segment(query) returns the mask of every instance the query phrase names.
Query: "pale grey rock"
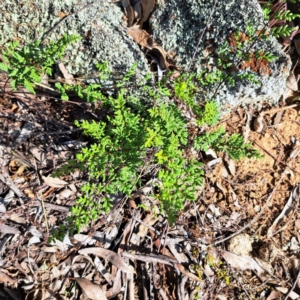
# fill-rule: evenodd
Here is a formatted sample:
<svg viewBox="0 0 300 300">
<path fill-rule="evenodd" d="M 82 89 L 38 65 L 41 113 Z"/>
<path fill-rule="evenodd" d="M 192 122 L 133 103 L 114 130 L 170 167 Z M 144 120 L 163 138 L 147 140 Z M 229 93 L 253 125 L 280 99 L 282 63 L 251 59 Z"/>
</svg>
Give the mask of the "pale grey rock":
<svg viewBox="0 0 300 300">
<path fill-rule="evenodd" d="M 148 71 L 148 65 L 144 55 L 139 47 L 126 33 L 126 24 L 120 4 L 109 0 L 98 0 L 91 6 L 72 16 L 58 26 L 47 38 L 49 40 L 56 40 L 64 34 L 73 34 L 81 36 L 82 40 L 68 47 L 64 61 L 69 72 L 75 75 L 85 76 L 89 76 L 95 72 L 95 64 L 101 62 L 108 62 L 114 73 L 124 74 L 136 61 L 139 65 L 137 71 L 137 77 L 142 78 Z M 2 0 L 0 3 L 0 47 L 13 40 L 19 40 L 21 44 L 26 44 L 45 37 L 45 34 L 59 22 L 63 16 L 77 11 L 86 5 L 93 2 L 86 0 Z"/>
<path fill-rule="evenodd" d="M 214 52 L 207 56 L 205 49 L 208 43 L 217 45 L 217 51 L 222 43 L 226 43 L 226 38 L 233 32 L 246 32 L 246 25 L 251 23 L 256 30 L 264 28 L 264 21 L 261 8 L 256 0 L 223 1 L 213 0 L 157 0 L 156 9 L 150 19 L 150 24 L 153 35 L 166 51 L 176 53 L 176 64 L 184 70 L 200 73 L 203 69 L 207 68 L 212 72 L 218 69 L 216 52 Z M 225 84 L 218 88 L 215 96 L 218 83 L 211 86 L 201 87 L 201 91 L 197 95 L 198 101 L 205 101 L 213 97 L 220 104 L 223 113 L 228 112 L 238 105 L 244 105 L 250 103 L 260 106 L 264 101 L 275 105 L 285 89 L 285 84 L 291 65 L 290 60 L 281 49 L 280 45 L 275 38 L 271 37 L 267 40 L 259 40 L 251 47 L 251 52 L 261 50 L 272 53 L 278 57 L 274 62 L 267 64 L 273 74 L 266 76 L 257 76 L 262 85 L 253 84 L 245 80 L 237 80 L 235 87 Z M 237 57 L 232 57 L 234 63 L 238 61 Z M 206 26 L 210 29 L 205 30 Z"/>
<path fill-rule="evenodd" d="M 233 32 L 240 31 L 245 32 L 247 24 L 251 21 L 256 29 L 261 29 L 264 25 L 262 12 L 257 0 L 228 0 L 224 1 L 210 0 L 158 0 L 150 21 L 150 27 L 153 38 L 159 42 L 165 50 L 175 52 L 177 56 L 177 65 L 186 71 L 192 60 L 190 71 L 200 72 L 206 66 L 212 71 L 218 69 L 216 55 L 212 54 L 205 58 L 206 41 L 212 41 L 218 46 L 225 42 L 228 35 Z M 136 77 L 140 81 L 149 71 L 149 66 L 142 50 L 126 33 L 126 24 L 120 2 L 109 0 L 94 1 L 94 5 L 69 18 L 57 27 L 47 38 L 56 40 L 64 34 L 74 34 L 82 36 L 82 40 L 68 47 L 64 61 L 69 72 L 73 74 L 93 78 L 97 75 L 95 68 L 95 63 L 107 61 L 116 77 L 121 76 L 137 61 L 138 65 Z M 19 40 L 22 45 L 43 38 L 47 32 L 57 24 L 65 14 L 69 14 L 77 11 L 90 2 L 86 0 L 2 0 L 0 4 L 0 47 L 13 40 Z M 285 86 L 285 81 L 288 75 L 290 67 L 290 62 L 287 56 L 282 52 L 281 47 L 273 37 L 266 41 L 259 41 L 254 45 L 253 50 L 264 50 L 278 56 L 277 60 L 269 64 L 272 74 L 268 76 L 259 76 L 262 85 L 252 84 L 244 80 L 238 80 L 233 88 L 225 83 L 219 88 L 214 98 L 220 105 L 223 113 L 228 112 L 237 105 L 250 103 L 259 104 L 263 102 L 276 103 Z M 212 99 L 218 84 L 211 86 L 200 87 L 197 98 L 200 102 Z M 133 92 L 136 99 L 147 99 L 146 94 L 135 88 Z M 212 30 L 204 32 L 202 40 L 200 38 L 207 24 Z M 195 57 L 192 61 L 195 51 Z"/>
<path fill-rule="evenodd" d="M 252 240 L 250 236 L 246 234 L 240 234 L 230 239 L 227 246 L 228 251 L 232 252 L 238 255 L 245 256 L 251 255 L 250 254 L 252 250 Z"/>
</svg>

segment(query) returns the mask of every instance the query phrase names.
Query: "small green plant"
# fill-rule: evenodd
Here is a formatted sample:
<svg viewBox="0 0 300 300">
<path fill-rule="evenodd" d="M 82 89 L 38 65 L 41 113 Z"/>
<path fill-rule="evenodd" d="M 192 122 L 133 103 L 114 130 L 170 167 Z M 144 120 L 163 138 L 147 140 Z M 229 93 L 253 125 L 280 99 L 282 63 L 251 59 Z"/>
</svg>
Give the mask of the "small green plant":
<svg viewBox="0 0 300 300">
<path fill-rule="evenodd" d="M 195 289 L 194 300 L 200 300 L 201 298 L 201 297 L 200 293 L 201 289 L 199 285 L 198 286 L 197 285 Z"/>
<path fill-rule="evenodd" d="M 290 11 L 283 8 L 278 10 L 278 8 L 274 2 L 275 1 L 271 1 L 264 5 L 263 7 L 263 11 L 265 20 L 269 22 L 268 26 L 272 29 L 270 29 L 270 34 L 275 37 L 277 38 L 284 37 L 290 37 L 296 29 L 295 27 L 290 27 L 286 24 L 284 24 L 284 23 L 292 21 L 296 19 L 296 18 L 300 18 L 300 14 L 295 14 Z M 296 3 L 297 1 L 298 0 L 293 0 L 292 3 Z M 287 1 L 281 1 L 283 3 Z"/>
<path fill-rule="evenodd" d="M 96 219 L 101 211 L 109 211 L 112 205 L 110 195 L 119 192 L 128 196 L 142 185 L 142 179 L 154 165 L 156 170 L 154 175 L 157 179 L 156 183 L 157 193 L 153 196 L 161 202 L 161 207 L 166 213 L 170 223 L 174 222 L 178 212 L 183 209 L 185 201 L 195 201 L 197 197 L 197 190 L 203 183 L 204 173 L 202 164 L 196 160 L 186 157 L 185 150 L 189 142 L 189 136 L 187 126 L 188 121 L 182 114 L 181 110 L 173 103 L 160 101 L 159 96 L 171 96 L 171 91 L 165 86 L 161 84 L 156 91 L 148 91 L 153 98 L 153 105 L 141 111 L 133 111 L 130 107 L 130 97 L 125 97 L 124 83 L 128 81 L 128 76 L 123 82 L 117 83 L 120 88 L 117 97 L 103 96 L 100 85 L 90 85 L 89 89 L 82 87 L 71 87 L 72 90 L 78 91 L 79 96 L 93 101 L 100 100 L 109 112 L 106 120 L 99 122 L 74 122 L 77 126 L 83 129 L 85 134 L 93 138 L 94 142 L 91 146 L 84 148 L 77 156 L 77 166 L 84 167 L 89 171 L 90 181 L 83 186 L 82 190 L 83 194 L 72 209 L 72 216 L 69 221 L 78 231 L 83 226 Z M 196 122 L 198 126 L 215 125 L 219 118 L 219 110 L 214 101 L 208 101 L 202 109 L 196 102 L 194 93 L 196 89 L 194 82 L 196 77 L 192 75 L 183 75 L 173 83 L 175 96 L 186 105 L 196 116 Z M 243 138 L 238 139 L 224 138 L 225 131 L 220 129 L 217 133 L 217 141 L 208 134 L 195 138 L 195 148 L 202 150 L 209 147 L 213 147 L 219 151 L 227 151 L 233 157 L 237 159 L 243 157 L 258 157 L 257 153 L 250 148 L 250 144 L 245 146 L 239 145 Z M 74 160 L 69 168 L 74 168 L 76 164 Z M 131 77 L 134 73 L 131 68 L 128 73 Z M 61 170 L 66 171 L 65 165 Z"/>
<path fill-rule="evenodd" d="M 268 60 L 266 61 L 271 62 L 277 59 L 278 57 L 269 52 L 267 52 L 259 51 L 255 53 L 255 58 L 259 60 Z"/>
<path fill-rule="evenodd" d="M 217 70 L 210 72 L 209 72 L 206 70 L 201 70 L 201 71 L 197 76 L 198 81 L 199 81 L 202 86 L 212 85 L 216 83 L 218 83 L 226 79 L 227 73 L 218 69 Z M 226 65 L 220 60 L 218 60 L 218 64 L 220 67 L 224 67 Z"/>
<path fill-rule="evenodd" d="M 72 234 L 74 230 L 80 231 L 81 227 L 98 218 L 99 214 L 110 211 L 112 204 L 112 195 L 119 193 L 128 197 L 143 185 L 143 180 L 151 175 L 154 180 L 154 197 L 159 200 L 161 209 L 166 212 L 170 223 L 174 222 L 179 211 L 182 210 L 186 201 L 193 201 L 197 199 L 198 189 L 202 186 L 204 177 L 204 166 L 197 158 L 189 157 L 187 149 L 192 144 L 196 150 L 205 150 L 211 147 L 218 151 L 225 151 L 234 159 L 245 157 L 259 157 L 258 152 L 252 149 L 250 144 L 244 145 L 242 137 L 237 135 L 227 136 L 222 128 L 208 134 L 203 132 L 194 139 L 189 135 L 188 126 L 190 121 L 183 112 L 182 107 L 190 111 L 196 120 L 196 126 L 205 128 L 217 124 L 220 115 L 218 107 L 214 101 L 209 101 L 200 106 L 195 97 L 199 82 L 209 83 L 221 79 L 223 73 L 216 74 L 221 78 L 214 78 L 209 73 L 202 76 L 191 74 L 184 74 L 174 82 L 168 77 L 160 82 L 156 88 L 148 88 L 145 80 L 135 83 L 135 87 L 147 92 L 152 104 L 143 105 L 134 97 L 129 92 L 132 79 L 135 75 L 136 65 L 129 69 L 121 80 L 111 81 L 111 74 L 107 63 L 97 64 L 99 72 L 99 84 L 76 84 L 72 85 L 57 83 L 55 85 L 63 100 L 68 100 L 70 90 L 89 102 L 99 102 L 107 113 L 100 122 L 74 121 L 91 139 L 91 143 L 77 154 L 76 159 L 72 159 L 55 172 L 57 176 L 79 169 L 88 173 L 89 179 L 82 187 L 82 193 L 71 210 L 71 216 L 67 218 L 67 222 L 59 227 L 53 236 L 62 238 L 65 232 Z M 75 36 L 65 36 L 60 40 L 44 46 L 37 42 L 30 46 L 20 48 L 17 43 L 10 44 L 3 53 L 3 62 L 0 67 L 3 71 L 7 72 L 14 88 L 21 84 L 33 92 L 36 83 L 40 82 L 43 73 L 51 74 L 53 64 L 62 57 L 67 45 L 78 40 Z M 103 85 L 107 82 L 115 82 L 109 93 L 104 93 Z"/>
<path fill-rule="evenodd" d="M 258 150 L 252 148 L 252 143 L 244 143 L 244 138 L 238 134 L 234 134 L 227 136 L 223 127 L 219 127 L 218 129 L 209 133 L 205 133 L 200 136 L 195 138 L 194 143 L 194 148 L 197 150 L 207 151 L 210 147 L 218 152 L 223 152 L 228 154 L 230 158 L 234 160 L 238 160 L 245 157 L 259 159 L 263 157 Z"/>
<path fill-rule="evenodd" d="M 196 273 L 198 278 L 201 280 L 202 280 L 203 276 L 203 271 L 202 267 L 198 264 L 193 264 L 189 266 L 191 267 L 190 268 Z"/>
<path fill-rule="evenodd" d="M 294 27 L 290 27 L 287 25 L 282 25 L 284 26 L 275 27 L 271 28 L 271 32 L 270 30 L 271 35 L 272 35 L 277 38 L 283 37 L 287 37 L 291 35 L 296 28 Z"/>
<path fill-rule="evenodd" d="M 52 68 L 55 63 L 62 58 L 68 45 L 77 41 L 81 38 L 74 35 L 65 35 L 57 41 L 53 41 L 46 45 L 42 45 L 40 40 L 34 43 L 20 48 L 19 42 L 15 41 L 8 44 L 2 52 L 3 62 L 0 62 L 0 70 L 6 72 L 11 80 L 10 84 L 15 91 L 19 85 L 23 85 L 29 92 L 35 93 L 34 88 L 36 83 L 41 83 L 43 74 L 52 75 Z"/>
<path fill-rule="evenodd" d="M 227 81 L 229 85 L 234 86 L 237 79 L 242 80 L 246 80 L 256 85 L 261 84 L 255 73 L 259 71 L 254 67 L 259 63 L 264 65 L 277 59 L 278 57 L 269 52 L 263 51 L 250 52 L 251 44 L 254 44 L 257 38 L 264 39 L 269 38 L 261 31 L 256 31 L 254 27 L 251 23 L 248 23 L 246 27 L 246 33 L 240 32 L 235 32 L 229 35 L 226 41 L 222 43 L 217 51 L 218 57 L 218 65 L 222 71 L 218 70 L 219 77 L 219 81 Z M 239 68 L 243 72 L 236 72 Z"/>
<path fill-rule="evenodd" d="M 223 264 L 222 261 L 218 260 L 212 255 L 208 254 L 206 257 L 206 261 L 209 266 L 215 271 L 217 276 L 219 279 L 224 281 L 226 285 L 230 285 L 230 276 L 228 270 L 223 268 Z"/>
</svg>

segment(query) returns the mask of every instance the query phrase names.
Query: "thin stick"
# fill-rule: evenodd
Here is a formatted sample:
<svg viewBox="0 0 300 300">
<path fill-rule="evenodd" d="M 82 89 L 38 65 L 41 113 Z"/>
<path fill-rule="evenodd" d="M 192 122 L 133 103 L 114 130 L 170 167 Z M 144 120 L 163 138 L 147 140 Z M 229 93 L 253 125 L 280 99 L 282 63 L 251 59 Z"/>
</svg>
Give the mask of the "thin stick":
<svg viewBox="0 0 300 300">
<path fill-rule="evenodd" d="M 298 274 L 291 289 L 288 293 L 284 299 L 285 300 L 287 300 L 292 292 L 296 286 L 298 280 L 300 276 L 300 269 L 298 273 Z"/>
<path fill-rule="evenodd" d="M 172 259 L 169 257 L 162 255 L 150 255 L 134 254 L 127 252 L 123 252 L 120 254 L 124 257 L 134 260 L 139 260 L 144 262 L 153 263 L 159 263 L 166 264 L 172 266 L 173 266 L 174 263 L 178 263 L 176 260 Z"/>
<path fill-rule="evenodd" d="M 47 218 L 47 215 L 44 202 L 42 192 L 40 197 L 38 193 L 38 199 L 41 201 L 42 205 L 43 212 L 46 226 L 47 233 L 49 236 L 49 230 Z"/>
<path fill-rule="evenodd" d="M 153 226 L 151 226 L 144 222 L 134 216 L 132 216 L 132 220 L 133 219 L 146 227 L 151 230 L 157 235 L 159 236 L 160 235 L 160 231 L 159 233 Z"/>
</svg>

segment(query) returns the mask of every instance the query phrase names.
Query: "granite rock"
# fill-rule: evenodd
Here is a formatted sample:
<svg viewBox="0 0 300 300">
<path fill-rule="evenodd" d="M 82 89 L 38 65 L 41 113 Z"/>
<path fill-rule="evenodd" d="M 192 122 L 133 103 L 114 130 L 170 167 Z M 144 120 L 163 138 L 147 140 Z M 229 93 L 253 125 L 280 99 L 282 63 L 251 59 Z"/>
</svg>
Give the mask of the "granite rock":
<svg viewBox="0 0 300 300">
<path fill-rule="evenodd" d="M 217 59 L 212 52 L 208 57 L 206 51 L 207 42 L 220 46 L 232 32 L 246 32 L 246 26 L 250 21 L 256 29 L 261 29 L 264 25 L 262 11 L 257 0 L 222 1 L 210 0 L 158 0 L 149 22 L 151 35 L 167 51 L 176 53 L 176 64 L 184 71 L 200 72 L 205 67 L 211 72 L 218 70 Z M 85 76 L 93 79 L 97 74 L 95 68 L 95 63 L 107 61 L 113 72 L 122 76 L 134 63 L 138 62 L 136 79 L 142 79 L 149 71 L 149 65 L 142 50 L 126 33 L 126 22 L 120 3 L 112 0 L 93 1 L 93 5 L 80 11 L 61 23 L 46 39 L 56 40 L 64 34 L 76 34 L 82 37 L 81 41 L 68 47 L 64 61 L 68 71 L 74 75 Z M 72 14 L 91 2 L 84 0 L 2 0 L 0 4 L 0 48 L 10 41 L 18 39 L 22 45 L 45 37 L 46 33 L 67 15 Z M 285 87 L 285 83 L 291 64 L 289 59 L 282 50 L 277 40 L 271 37 L 267 40 L 258 40 L 253 47 L 253 51 L 263 50 L 279 57 L 267 66 L 272 70 L 268 76 L 258 76 L 261 84 L 253 84 L 245 80 L 237 81 L 235 87 L 225 83 L 217 89 L 218 84 L 202 87 L 197 94 L 198 102 L 207 101 L 213 97 L 220 105 L 223 113 L 228 112 L 235 106 L 251 103 L 260 104 L 266 101 L 272 104 L 277 102 Z M 135 96 L 141 99 L 147 97 L 135 89 Z M 240 74 L 248 70 L 239 70 Z"/>
<path fill-rule="evenodd" d="M 61 23 L 51 34 L 47 36 L 47 40 L 56 40 L 64 34 L 74 34 L 82 37 L 81 41 L 68 47 L 64 61 L 69 72 L 75 75 L 84 76 L 89 76 L 95 74 L 95 64 L 101 62 L 107 61 L 113 72 L 123 74 L 136 62 L 138 62 L 137 74 L 141 79 L 148 71 L 148 65 L 143 52 L 139 47 L 126 33 L 126 23 L 120 3 L 115 3 L 114 1 L 100 0 L 92 2 L 87 0 L 2 0 L 0 3 L 0 26 L 1 30 L 0 41 L 0 47 L 13 40 L 19 40 L 22 45 L 39 39 L 43 39 L 48 31 L 54 27 L 64 17 L 79 10 L 89 3 L 93 3 L 93 5 L 86 8 Z"/>
<path fill-rule="evenodd" d="M 150 19 L 150 25 L 153 35 L 166 51 L 176 53 L 176 63 L 182 70 L 200 73 L 204 69 L 214 72 L 218 69 L 216 53 L 207 54 L 207 44 L 215 45 L 217 51 L 220 46 L 228 41 L 228 37 L 233 33 L 242 32 L 247 32 L 246 25 L 250 25 L 256 30 L 263 29 L 265 25 L 261 7 L 256 0 L 223 1 L 209 0 L 157 0 L 156 8 Z M 281 50 L 281 46 L 274 37 L 270 37 L 266 40 L 257 39 L 250 49 L 254 52 L 262 51 L 274 54 L 278 58 L 267 65 L 271 73 L 266 76 L 253 72 L 262 84 L 253 84 L 246 80 L 238 80 L 234 87 L 226 83 L 218 87 L 218 84 L 206 87 L 201 87 L 201 91 L 197 95 L 198 101 L 204 101 L 213 97 L 220 104 L 223 113 L 228 112 L 236 106 L 251 103 L 260 106 L 264 101 L 275 105 L 285 89 L 285 84 L 291 65 L 289 57 Z M 253 70 L 238 70 L 240 74 Z M 237 59 L 232 62 L 237 63 Z"/>
</svg>

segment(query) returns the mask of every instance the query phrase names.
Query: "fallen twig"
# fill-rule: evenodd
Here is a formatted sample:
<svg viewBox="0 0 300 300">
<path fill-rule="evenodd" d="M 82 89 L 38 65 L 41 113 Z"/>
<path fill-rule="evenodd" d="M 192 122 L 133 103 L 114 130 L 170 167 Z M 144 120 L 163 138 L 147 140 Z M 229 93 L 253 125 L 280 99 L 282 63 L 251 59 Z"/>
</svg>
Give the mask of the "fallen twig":
<svg viewBox="0 0 300 300">
<path fill-rule="evenodd" d="M 155 263 L 159 263 L 166 264 L 172 266 L 173 266 L 173 263 L 179 263 L 175 260 L 170 258 L 170 257 L 162 255 L 142 255 L 134 254 L 127 252 L 122 252 L 121 255 L 130 259 L 143 261 L 144 262 Z"/>
<path fill-rule="evenodd" d="M 292 287 L 284 299 L 285 300 L 286 300 L 290 297 L 289 296 L 292 292 L 296 286 L 298 280 L 300 276 L 300 271 L 299 269 L 298 274 L 296 278 Z"/>
</svg>

